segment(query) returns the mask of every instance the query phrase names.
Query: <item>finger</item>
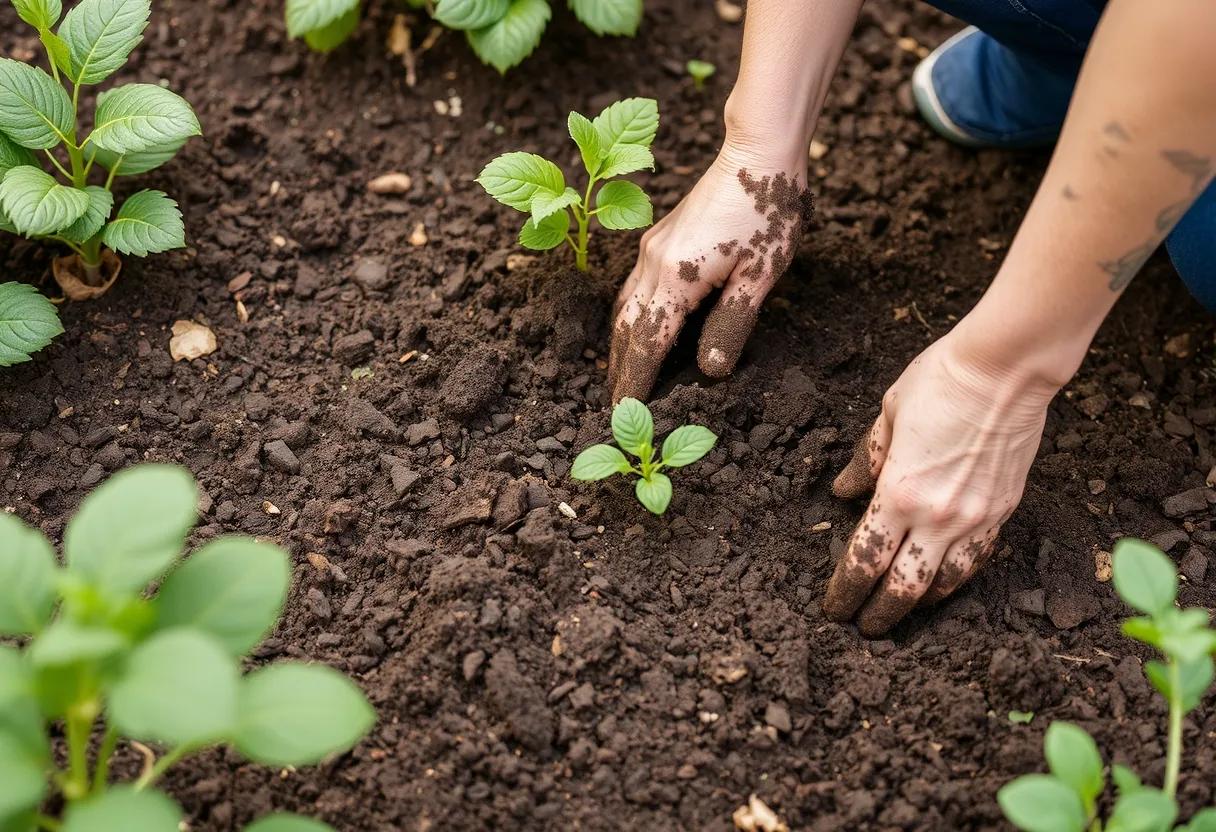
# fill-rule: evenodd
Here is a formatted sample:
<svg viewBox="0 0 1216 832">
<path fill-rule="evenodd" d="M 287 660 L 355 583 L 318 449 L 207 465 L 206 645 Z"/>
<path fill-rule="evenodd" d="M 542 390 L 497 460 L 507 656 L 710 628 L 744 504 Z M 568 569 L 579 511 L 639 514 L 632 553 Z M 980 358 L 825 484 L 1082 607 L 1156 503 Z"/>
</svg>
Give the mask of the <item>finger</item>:
<svg viewBox="0 0 1216 832">
<path fill-rule="evenodd" d="M 891 511 L 876 497 L 852 535 L 845 552 L 837 564 L 826 590 L 822 610 L 828 619 L 841 622 L 849 620 L 870 594 L 874 585 L 887 569 L 902 543 L 907 527 L 898 515 Z"/>
<path fill-rule="evenodd" d="M 649 396 L 662 365 L 684 324 L 688 312 L 698 304 L 705 294 L 699 287 L 673 289 L 669 280 L 661 279 L 650 302 L 631 324 L 628 344 L 624 352 L 620 354 L 618 378 L 613 390 L 613 402 L 629 397 L 645 400 Z"/>
<path fill-rule="evenodd" d="M 613 335 L 610 347 L 608 377 L 610 389 L 615 389 L 621 370 L 622 358 L 627 352 L 635 321 L 649 302 L 658 280 L 646 280 L 645 256 L 644 251 L 618 297 L 614 311 Z"/>
<path fill-rule="evenodd" d="M 836 478 L 832 487 L 833 493 L 838 497 L 844 499 L 855 499 L 873 492 L 890 446 L 892 431 L 891 421 L 885 407 L 869 431 L 860 438 L 855 448 L 852 459 Z"/>
<path fill-rule="evenodd" d="M 935 577 L 921 600 L 921 605 L 931 605 L 943 600 L 972 578 L 977 571 L 988 561 L 994 551 L 999 527 L 995 527 L 984 533 L 969 536 L 956 541 L 947 550 Z"/>
<path fill-rule="evenodd" d="M 912 532 L 903 543 L 878 587 L 857 615 L 857 626 L 862 635 L 868 638 L 874 638 L 887 632 L 916 606 L 935 578 L 948 547 L 948 538 L 936 539 Z"/>
<path fill-rule="evenodd" d="M 725 378 L 732 373 L 755 326 L 761 306 L 775 281 L 771 280 L 759 280 L 744 274 L 748 266 L 742 263 L 730 276 L 717 303 L 706 319 L 698 346 L 698 367 L 710 378 Z"/>
</svg>

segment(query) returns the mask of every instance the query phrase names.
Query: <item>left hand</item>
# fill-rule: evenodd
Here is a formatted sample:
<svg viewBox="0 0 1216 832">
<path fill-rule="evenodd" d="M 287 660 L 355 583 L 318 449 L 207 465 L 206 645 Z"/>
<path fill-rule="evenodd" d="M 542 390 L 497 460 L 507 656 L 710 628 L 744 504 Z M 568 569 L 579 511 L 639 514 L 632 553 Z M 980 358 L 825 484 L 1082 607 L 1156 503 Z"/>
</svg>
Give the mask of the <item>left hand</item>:
<svg viewBox="0 0 1216 832">
<path fill-rule="evenodd" d="M 1038 450 L 1048 405 L 1060 386 L 1014 363 L 995 363 L 968 344 L 959 327 L 928 347 L 885 394 L 880 416 L 832 487 L 838 497 L 855 498 L 876 491 L 828 585 L 822 611 L 833 621 L 855 619 L 862 634 L 871 638 L 885 633 L 917 605 L 939 602 L 971 577 L 992 553 L 998 532 L 1020 502 L 1029 468 Z"/>
</svg>

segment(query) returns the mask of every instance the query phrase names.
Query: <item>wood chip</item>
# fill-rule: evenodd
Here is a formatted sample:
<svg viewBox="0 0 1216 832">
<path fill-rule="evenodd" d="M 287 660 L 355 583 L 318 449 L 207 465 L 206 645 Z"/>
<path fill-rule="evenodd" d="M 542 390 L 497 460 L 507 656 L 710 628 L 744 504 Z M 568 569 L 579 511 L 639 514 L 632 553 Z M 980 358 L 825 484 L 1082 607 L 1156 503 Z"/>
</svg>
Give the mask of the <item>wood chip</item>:
<svg viewBox="0 0 1216 832">
<path fill-rule="evenodd" d="M 170 353 L 174 361 L 185 360 L 192 360 L 213 353 L 217 347 L 216 335 L 207 326 L 188 320 L 178 320 L 173 325 L 169 347 Z"/>
<path fill-rule="evenodd" d="M 249 319 L 249 313 L 244 303 L 239 299 L 235 301 L 236 314 L 238 319 L 241 323 L 247 323 Z"/>
<path fill-rule="evenodd" d="M 390 172 L 372 179 L 368 184 L 368 190 L 373 193 L 384 195 L 398 195 L 407 193 L 412 186 L 412 178 L 404 172 Z"/>
</svg>

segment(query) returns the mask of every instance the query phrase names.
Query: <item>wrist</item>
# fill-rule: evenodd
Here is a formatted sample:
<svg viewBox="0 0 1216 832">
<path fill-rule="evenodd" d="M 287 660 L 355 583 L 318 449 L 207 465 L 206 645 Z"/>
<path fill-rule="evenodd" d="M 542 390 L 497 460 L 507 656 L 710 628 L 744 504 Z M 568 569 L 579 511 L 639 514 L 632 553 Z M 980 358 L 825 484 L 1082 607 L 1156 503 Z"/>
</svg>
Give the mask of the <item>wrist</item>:
<svg viewBox="0 0 1216 832">
<path fill-rule="evenodd" d="M 950 335 L 957 340 L 959 351 L 972 363 L 993 377 L 1016 383 L 1029 392 L 1051 398 L 1071 379 L 1084 359 L 1090 338 L 1052 327 L 1051 322 L 1026 318 L 1007 308 L 999 309 L 985 297 L 955 328 Z"/>
<path fill-rule="evenodd" d="M 809 145 L 814 126 L 811 115 L 797 113 L 793 109 L 775 110 L 767 105 L 758 106 L 740 96 L 736 89 L 728 99 L 724 109 L 724 119 L 726 131 L 723 149 L 753 161 L 763 167 L 787 170 L 794 168 L 804 169 L 807 165 Z"/>
</svg>

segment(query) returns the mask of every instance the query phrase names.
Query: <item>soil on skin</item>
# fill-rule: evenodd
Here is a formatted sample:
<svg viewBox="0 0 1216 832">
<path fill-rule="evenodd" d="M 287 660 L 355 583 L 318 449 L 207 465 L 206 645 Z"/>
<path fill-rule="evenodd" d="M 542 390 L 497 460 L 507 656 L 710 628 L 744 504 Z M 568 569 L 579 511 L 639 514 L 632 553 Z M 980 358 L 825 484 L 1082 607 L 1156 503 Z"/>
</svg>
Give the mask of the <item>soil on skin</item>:
<svg viewBox="0 0 1216 832">
<path fill-rule="evenodd" d="M 169 166 L 123 187 L 160 187 L 182 200 L 192 248 L 127 264 L 117 286 L 99 301 L 64 307 L 65 336 L 30 365 L 0 375 L 0 503 L 57 538 L 81 497 L 114 470 L 149 459 L 185 464 L 206 489 L 196 540 L 235 531 L 281 542 L 297 563 L 285 620 L 254 661 L 293 656 L 328 663 L 358 679 L 379 710 L 380 724 L 354 751 L 318 768 L 281 772 L 248 765 L 229 752 L 207 753 L 166 781 L 198 830 L 231 830 L 274 808 L 315 814 L 342 830 L 517 829 L 731 829 L 730 814 L 755 791 L 795 830 L 1003 829 L 993 794 L 1010 777 L 1041 768 L 1041 734 L 1053 719 L 1072 719 L 1093 732 L 1107 755 L 1161 781 L 1166 714 L 1140 671 L 1149 654 L 1119 635 L 1124 608 L 1095 574 L 1095 555 L 1127 533 L 1156 539 L 1182 565 L 1184 603 L 1215 606 L 1213 491 L 1204 487 L 1216 438 L 1213 327 L 1160 258 L 1138 279 L 1101 332 L 1081 373 L 1054 404 L 1023 504 L 1000 537 L 1000 555 L 962 592 L 875 642 L 825 620 L 818 605 L 833 562 L 865 504 L 834 499 L 828 487 L 904 365 L 972 305 L 1000 262 L 1044 164 L 1043 156 L 961 151 L 938 140 L 915 118 L 908 79 L 917 57 L 897 45 L 902 36 L 933 46 L 958 27 L 925 7 L 887 0 L 866 6 L 817 137 L 831 150 L 811 167 L 819 213 L 732 378 L 712 384 L 695 369 L 695 328 L 661 377 L 654 408 L 661 434 L 686 421 L 711 426 L 723 439 L 704 462 L 677 475 L 673 509 L 660 520 L 639 509 L 625 481 L 581 487 L 566 477 L 576 451 L 606 435 L 608 320 L 615 287 L 631 268 L 638 235 L 596 235 L 590 279 L 559 258 L 512 259 L 520 216 L 493 204 L 471 180 L 487 159 L 512 148 L 544 152 L 577 169 L 564 118 L 628 95 L 656 96 L 663 112 L 655 174 L 641 177 L 663 214 L 690 188 L 722 140 L 720 110 L 737 66 L 741 27 L 720 22 L 710 2 L 651 0 L 637 40 L 594 39 L 559 4 L 540 53 L 504 80 L 472 59 L 459 36 L 447 34 L 422 58 L 416 90 L 382 47 L 395 7 L 376 3 L 354 42 L 326 58 L 285 39 L 278 0 L 158 0 L 147 40 L 122 79 L 167 82 L 197 105 L 206 133 Z M 1216 711 L 1210 699 L 1186 720 L 1185 814 L 1216 799 Z M 219 336 L 215 355 L 174 365 L 166 347 L 177 318 L 205 321 Z M 2 238 L 0 260 L 6 279 L 47 280 L 53 249 Z M 0 52 L 23 58 L 37 46 L 6 4 L 0 8 Z M 367 181 L 395 169 L 414 178 L 404 196 L 369 194 Z M 682 67 L 693 56 L 716 63 L 720 72 L 697 94 Z M 249 322 L 241 323 L 228 283 L 237 277 Z M 1036 712 L 1029 726 L 1009 723 L 1009 709 Z M 409 244 L 419 222 L 430 241 Z"/>
</svg>

